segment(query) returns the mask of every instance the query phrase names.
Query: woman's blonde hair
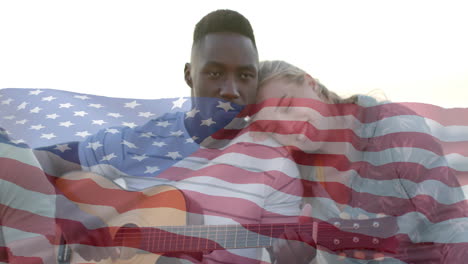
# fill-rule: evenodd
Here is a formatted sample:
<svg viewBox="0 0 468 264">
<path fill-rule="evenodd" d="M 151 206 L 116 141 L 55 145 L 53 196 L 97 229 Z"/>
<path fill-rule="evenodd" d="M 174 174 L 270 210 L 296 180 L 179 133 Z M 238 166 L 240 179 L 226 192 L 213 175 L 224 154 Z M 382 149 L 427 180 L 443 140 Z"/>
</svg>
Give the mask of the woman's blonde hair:
<svg viewBox="0 0 468 264">
<path fill-rule="evenodd" d="M 259 68 L 259 88 L 264 85 L 269 81 L 273 79 L 285 79 L 289 81 L 294 82 L 300 85 L 305 82 L 305 78 L 308 74 L 301 69 L 284 61 L 276 60 L 271 61 L 261 61 Z M 355 103 L 358 101 L 358 97 L 354 95 L 348 98 L 342 98 L 335 93 L 329 90 L 322 84 L 316 79 L 314 79 L 315 83 L 313 88 L 322 99 L 329 103 Z"/>
</svg>

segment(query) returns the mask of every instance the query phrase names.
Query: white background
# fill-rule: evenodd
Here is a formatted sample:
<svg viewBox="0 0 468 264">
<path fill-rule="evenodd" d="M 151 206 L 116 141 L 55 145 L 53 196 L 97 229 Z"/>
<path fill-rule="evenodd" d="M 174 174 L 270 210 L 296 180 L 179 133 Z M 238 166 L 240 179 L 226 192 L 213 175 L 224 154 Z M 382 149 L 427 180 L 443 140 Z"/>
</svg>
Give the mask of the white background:
<svg viewBox="0 0 468 264">
<path fill-rule="evenodd" d="M 234 9 L 245 15 L 254 27 L 261 59 L 282 59 L 301 67 L 332 90 L 344 95 L 364 93 L 387 98 L 394 101 L 417 101 L 449 107 L 468 107 L 468 2 L 464 1 L 378 1 L 337 1 L 333 0 L 311 1 L 242 1 L 126 1 L 112 0 L 49 1 L 0 0 L 0 88 L 50 88 L 117 97 L 150 98 L 189 96 L 189 89 L 183 81 L 183 66 L 189 59 L 194 25 L 208 12 L 222 8 Z"/>
</svg>

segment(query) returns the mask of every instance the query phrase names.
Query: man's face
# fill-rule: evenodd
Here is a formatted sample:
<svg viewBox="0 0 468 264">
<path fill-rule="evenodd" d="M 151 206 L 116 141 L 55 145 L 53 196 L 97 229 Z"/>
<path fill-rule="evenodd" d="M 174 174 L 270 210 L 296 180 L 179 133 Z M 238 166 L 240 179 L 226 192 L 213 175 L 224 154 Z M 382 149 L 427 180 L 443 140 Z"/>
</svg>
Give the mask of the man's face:
<svg viewBox="0 0 468 264">
<path fill-rule="evenodd" d="M 212 33 L 204 37 L 192 50 L 192 60 L 190 64 L 186 64 L 185 71 L 185 78 L 187 83 L 192 89 L 192 97 L 211 97 L 223 99 L 241 105 L 255 103 L 258 81 L 258 54 L 251 40 L 243 35 L 231 33 Z"/>
</svg>

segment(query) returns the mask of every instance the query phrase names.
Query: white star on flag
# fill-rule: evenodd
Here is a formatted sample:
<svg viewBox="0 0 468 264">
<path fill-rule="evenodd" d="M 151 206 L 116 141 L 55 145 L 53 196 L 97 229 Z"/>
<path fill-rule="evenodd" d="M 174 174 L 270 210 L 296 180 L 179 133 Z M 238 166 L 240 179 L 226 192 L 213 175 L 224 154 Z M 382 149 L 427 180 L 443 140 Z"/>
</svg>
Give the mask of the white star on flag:
<svg viewBox="0 0 468 264">
<path fill-rule="evenodd" d="M 224 109 L 226 112 L 230 110 L 234 110 L 234 108 L 232 107 L 230 102 L 226 102 L 218 101 L 218 105 L 215 107 L 219 108 Z"/>
<path fill-rule="evenodd" d="M 120 132 L 116 129 L 114 128 L 109 128 L 108 130 L 107 128 L 105 132 L 108 133 L 115 134 Z"/>
<path fill-rule="evenodd" d="M 202 126 L 210 126 L 214 124 L 216 124 L 216 122 L 211 119 L 213 118 L 208 118 L 210 119 L 202 120 L 201 125 Z"/>
<path fill-rule="evenodd" d="M 118 113 L 108 113 L 107 116 L 109 116 L 117 118 L 122 117 L 122 115 Z"/>
<path fill-rule="evenodd" d="M 103 107 L 101 104 L 90 104 L 87 106 L 99 109 Z"/>
<path fill-rule="evenodd" d="M 186 143 L 194 143 L 196 139 L 197 141 L 198 137 L 194 136 L 191 138 L 186 139 Z"/>
<path fill-rule="evenodd" d="M 60 121 L 59 126 L 63 126 L 68 128 L 69 127 L 73 125 L 75 125 L 75 124 L 69 121 L 65 121 L 67 122 L 61 122 Z"/>
<path fill-rule="evenodd" d="M 38 95 L 44 91 L 37 89 L 39 90 L 31 91 L 30 90 L 29 95 Z"/>
<path fill-rule="evenodd" d="M 157 141 L 153 142 L 153 144 L 152 145 L 160 147 L 167 145 L 165 142 L 155 142 Z"/>
<path fill-rule="evenodd" d="M 138 103 L 137 103 L 135 99 L 134 101 L 133 101 L 129 103 L 125 103 L 124 107 L 128 108 L 132 108 L 133 109 L 137 106 L 142 105 Z"/>
<path fill-rule="evenodd" d="M 159 121 L 156 125 L 159 126 L 166 127 L 170 125 L 171 124 L 167 121 L 162 121 L 164 122 Z"/>
<path fill-rule="evenodd" d="M 159 171 L 159 167 L 157 166 L 146 166 L 146 171 L 145 169 L 144 173 L 153 173 L 157 171 Z"/>
<path fill-rule="evenodd" d="M 139 112 L 138 116 L 149 118 L 152 116 L 156 115 L 150 112 Z"/>
<path fill-rule="evenodd" d="M 89 142 L 87 147 L 85 148 L 92 148 L 93 150 L 97 150 L 98 148 L 104 146 L 98 141 L 94 142 Z"/>
<path fill-rule="evenodd" d="M 46 118 L 51 119 L 55 119 L 61 116 L 55 113 L 53 114 L 46 115 Z"/>
<path fill-rule="evenodd" d="M 53 149 L 56 149 L 62 152 L 62 153 L 66 151 L 67 150 L 71 150 L 71 148 L 67 145 L 69 144 L 57 144 L 55 148 Z"/>
<path fill-rule="evenodd" d="M 134 149 L 138 148 L 135 144 L 125 140 L 122 141 L 124 142 L 120 143 L 128 147 L 129 148 L 136 148 Z"/>
<path fill-rule="evenodd" d="M 74 116 L 79 116 L 83 117 L 88 114 L 87 112 L 83 111 L 75 111 L 74 114 Z"/>
<path fill-rule="evenodd" d="M 87 131 L 80 131 L 82 132 L 78 132 L 74 135 L 79 136 L 84 138 L 86 137 L 90 135 L 92 135 Z"/>
<path fill-rule="evenodd" d="M 73 106 L 74 106 L 74 105 L 70 103 L 67 103 L 63 104 L 59 104 L 59 108 L 69 108 Z"/>
<path fill-rule="evenodd" d="M 44 97 L 40 99 L 43 101 L 49 101 L 49 102 L 58 98 L 51 96 L 47 96 L 49 97 Z"/>
<path fill-rule="evenodd" d="M 140 162 L 145 159 L 149 157 L 145 155 L 147 154 L 142 154 L 144 155 L 135 155 L 131 158 L 139 161 L 140 161 Z"/>
<path fill-rule="evenodd" d="M 39 130 L 44 128 L 46 127 L 41 124 L 37 125 L 33 125 L 29 128 L 35 130 Z"/>
<path fill-rule="evenodd" d="M 173 110 L 175 108 L 182 108 L 183 104 L 188 100 L 182 97 L 179 98 L 179 99 L 172 102 L 173 104 L 172 108 L 170 109 Z"/>
<path fill-rule="evenodd" d="M 170 136 L 174 136 L 178 137 L 183 135 L 183 132 L 180 130 L 176 131 L 174 131 L 170 132 Z"/>
<path fill-rule="evenodd" d="M 179 153 L 178 151 L 174 152 L 168 152 L 168 154 L 166 154 L 166 156 L 172 158 L 174 160 L 180 157 L 182 157 Z"/>
<path fill-rule="evenodd" d="M 157 135 L 155 135 L 151 132 L 144 132 L 146 133 L 142 133 L 140 136 L 140 137 L 144 137 L 149 138 L 156 136 Z"/>
<path fill-rule="evenodd" d="M 10 98 L 9 99 L 3 100 L 2 103 L 4 105 L 8 105 L 14 100 Z"/>
<path fill-rule="evenodd" d="M 40 138 L 42 138 L 51 139 L 57 137 L 53 134 L 55 133 L 51 133 L 47 134 L 42 134 Z"/>
<path fill-rule="evenodd" d="M 22 102 L 19 106 L 18 104 L 17 110 L 25 109 L 26 107 L 29 103 L 25 102 Z"/>
<path fill-rule="evenodd" d="M 101 120 L 92 120 L 92 124 L 101 125 L 105 124 L 106 123 L 108 122 Z"/>
<path fill-rule="evenodd" d="M 15 116 L 13 115 L 9 115 L 11 116 L 5 116 L 4 119 L 9 120 L 11 120 L 15 118 Z"/>
<path fill-rule="evenodd" d="M 32 109 L 31 108 L 30 113 L 38 113 L 43 109 L 39 107 L 36 107 Z"/>
<path fill-rule="evenodd" d="M 122 122 L 122 125 L 125 126 L 132 128 L 133 128 L 137 126 L 135 123 L 131 122 Z"/>
<path fill-rule="evenodd" d="M 195 108 L 193 108 L 193 109 L 186 113 L 186 119 L 188 118 L 192 118 L 199 112 L 201 111 Z"/>
<path fill-rule="evenodd" d="M 108 161 L 112 159 L 118 157 L 114 154 L 116 153 L 111 153 L 111 154 L 103 156 L 104 157 L 100 160 L 103 161 Z"/>
<path fill-rule="evenodd" d="M 83 100 L 90 99 L 88 96 L 84 95 L 75 95 L 74 98 L 77 98 Z"/>
<path fill-rule="evenodd" d="M 24 119 L 22 120 L 14 122 L 17 124 L 23 124 L 23 125 L 29 120 Z"/>
</svg>

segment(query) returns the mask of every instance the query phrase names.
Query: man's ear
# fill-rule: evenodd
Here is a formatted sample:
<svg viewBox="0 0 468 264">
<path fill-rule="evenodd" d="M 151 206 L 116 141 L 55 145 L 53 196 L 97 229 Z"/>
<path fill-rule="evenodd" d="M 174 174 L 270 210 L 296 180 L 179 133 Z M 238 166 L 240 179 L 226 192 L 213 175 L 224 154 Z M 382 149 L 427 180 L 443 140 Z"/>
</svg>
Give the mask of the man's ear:
<svg viewBox="0 0 468 264">
<path fill-rule="evenodd" d="M 191 67 L 190 63 L 186 63 L 184 69 L 184 75 L 185 81 L 190 88 L 193 88 L 193 82 L 191 76 Z"/>
</svg>

